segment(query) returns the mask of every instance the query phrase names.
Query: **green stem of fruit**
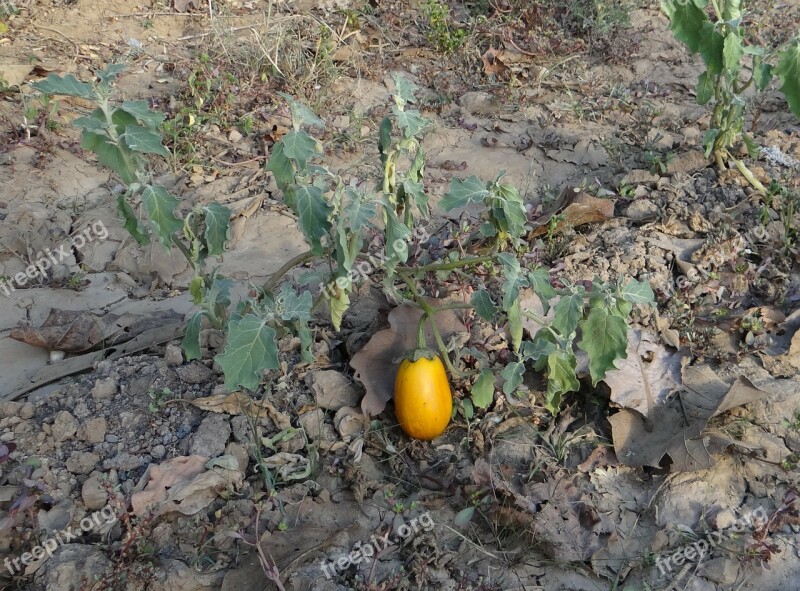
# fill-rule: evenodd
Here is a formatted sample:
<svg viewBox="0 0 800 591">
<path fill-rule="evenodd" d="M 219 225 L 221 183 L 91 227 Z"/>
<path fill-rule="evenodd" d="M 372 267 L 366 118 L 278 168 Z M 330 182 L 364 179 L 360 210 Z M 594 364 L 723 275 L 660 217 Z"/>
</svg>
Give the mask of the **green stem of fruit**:
<svg viewBox="0 0 800 591">
<path fill-rule="evenodd" d="M 425 324 L 427 320 L 428 316 L 425 312 L 420 317 L 418 322 L 417 333 L 417 346 L 419 349 L 423 349 L 427 347 L 425 335 Z"/>
<path fill-rule="evenodd" d="M 450 361 L 447 349 L 435 320 L 435 314 L 445 308 L 436 308 L 430 305 L 419 292 L 413 280 L 406 274 L 397 269 L 397 273 L 406 284 L 414 297 L 414 299 L 423 311 L 422 317 L 418 326 L 418 347 L 421 342 L 424 349 L 427 345 L 424 333 L 424 322 L 426 318 L 429 322 L 436 342 L 444 363 L 447 369 L 453 377 L 462 378 L 468 375 L 455 368 Z"/>
<path fill-rule="evenodd" d="M 481 256 L 457 260 L 445 263 L 434 263 L 417 267 L 397 267 L 396 270 L 399 273 L 414 273 L 418 272 L 423 273 L 427 272 L 446 271 L 457 269 L 462 267 L 490 262 L 493 260 L 493 256 Z"/>
</svg>

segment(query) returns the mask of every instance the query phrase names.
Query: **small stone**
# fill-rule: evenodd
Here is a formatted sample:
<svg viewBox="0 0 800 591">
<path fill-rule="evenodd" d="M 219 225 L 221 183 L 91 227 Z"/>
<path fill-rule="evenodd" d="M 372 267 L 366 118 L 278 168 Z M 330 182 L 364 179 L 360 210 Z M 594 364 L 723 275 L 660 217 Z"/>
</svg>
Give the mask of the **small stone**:
<svg viewBox="0 0 800 591">
<path fill-rule="evenodd" d="M 715 515 L 713 523 L 716 530 L 724 530 L 728 528 L 734 524 L 738 520 L 733 510 L 729 509 L 726 509 L 721 511 Z"/>
<path fill-rule="evenodd" d="M 48 532 L 52 532 L 65 529 L 71 520 L 71 510 L 73 506 L 72 501 L 65 500 L 48 510 L 43 509 L 38 512 L 37 517 L 39 527 Z"/>
<path fill-rule="evenodd" d="M 112 564 L 98 547 L 74 543 L 70 543 L 57 548 L 53 554 L 36 573 L 37 588 L 54 590 L 81 589 L 85 588 L 87 581 L 99 581 L 104 579 L 106 575 L 112 572 Z"/>
<path fill-rule="evenodd" d="M 154 460 L 159 460 L 163 459 L 166 455 L 166 449 L 165 445 L 161 444 L 156 444 L 150 451 L 150 452 Z"/>
<path fill-rule="evenodd" d="M 115 443 L 119 442 L 119 437 L 113 434 L 107 434 L 105 437 L 105 441 L 108 443 Z"/>
<path fill-rule="evenodd" d="M 246 473 L 249 462 L 249 455 L 246 449 L 241 445 L 232 441 L 225 448 L 224 454 L 232 456 L 237 460 L 240 472 Z"/>
<path fill-rule="evenodd" d="M 192 363 L 185 366 L 177 367 L 176 370 L 180 379 L 184 382 L 190 384 L 203 384 L 213 380 L 214 374 L 212 370 L 206 366 L 200 363 Z"/>
<path fill-rule="evenodd" d="M 228 140 L 234 143 L 239 143 L 243 139 L 243 135 L 237 130 L 233 129 L 229 132 L 228 136 Z"/>
<path fill-rule="evenodd" d="M 109 377 L 109 378 L 96 380 L 93 388 L 90 393 L 95 400 L 110 399 L 118 392 L 118 386 L 117 381 L 113 378 Z"/>
<path fill-rule="evenodd" d="M 625 216 L 634 221 L 640 222 L 657 217 L 659 212 L 659 209 L 657 205 L 651 201 L 646 199 L 636 199 L 625 211 Z"/>
<path fill-rule="evenodd" d="M 183 361 L 183 354 L 180 346 L 174 343 L 170 343 L 166 346 L 165 353 L 165 361 L 168 366 L 178 366 L 182 365 Z"/>
<path fill-rule="evenodd" d="M 636 169 L 631 171 L 622 178 L 620 182 L 620 186 L 625 185 L 629 186 L 646 185 L 654 185 L 659 181 L 660 177 L 659 175 L 651 173 L 650 171 L 642 169 Z"/>
<path fill-rule="evenodd" d="M 103 484 L 97 475 L 91 475 L 84 483 L 82 487 L 82 499 L 87 509 L 94 510 L 98 510 L 106 505 L 108 498 L 107 492 Z"/>
<path fill-rule="evenodd" d="M 251 441 L 252 433 L 250 419 L 245 416 L 240 415 L 232 418 L 231 421 L 232 430 L 235 441 L 242 443 L 247 443 Z"/>
<path fill-rule="evenodd" d="M 192 437 L 189 449 L 190 454 L 213 458 L 217 457 L 223 453 L 227 442 L 231 434 L 231 428 L 229 420 L 225 416 L 218 414 L 213 414 L 204 419 Z"/>
<path fill-rule="evenodd" d="M 74 474 L 88 474 L 94 470 L 100 459 L 99 455 L 92 452 L 73 452 L 66 462 L 66 467 L 68 471 Z"/>
<path fill-rule="evenodd" d="M 106 436 L 107 426 L 106 419 L 103 417 L 95 417 L 85 422 L 78 430 L 78 438 L 92 444 L 103 442 Z"/>
<path fill-rule="evenodd" d="M 501 109 L 501 105 L 490 93 L 483 91 L 470 91 L 458 98 L 458 103 L 463 109 L 472 114 L 477 115 L 490 115 L 498 113 Z"/>
<path fill-rule="evenodd" d="M 56 442 L 61 443 L 73 437 L 77 431 L 79 424 L 77 420 L 73 415 L 66 411 L 60 411 L 56 416 L 52 428 L 52 435 Z"/>
<path fill-rule="evenodd" d="M 731 585 L 736 582 L 738 575 L 738 571 L 739 565 L 737 561 L 726 557 L 719 557 L 704 562 L 699 565 L 698 571 L 698 575 L 705 578 L 722 585 Z"/>
<path fill-rule="evenodd" d="M 705 157 L 704 153 L 699 150 L 691 150 L 674 157 L 667 162 L 667 173 L 671 175 L 678 173 L 683 173 L 690 174 L 705 168 L 709 165 L 709 159 Z"/>
<path fill-rule="evenodd" d="M 34 405 L 30 402 L 23 403 L 23 405 L 19 413 L 19 418 L 26 420 L 33 418 L 35 413 L 35 409 Z"/>
<path fill-rule="evenodd" d="M 355 406 L 359 401 L 361 396 L 356 387 L 341 373 L 331 370 L 308 372 L 305 377 L 306 384 L 314 394 L 317 405 L 321 408 L 334 411 L 346 406 Z"/>
<path fill-rule="evenodd" d="M 0 404 L 0 418 L 20 416 L 19 415 L 24 403 L 14 401 L 10 401 Z"/>
<path fill-rule="evenodd" d="M 14 440 L 15 438 L 15 434 L 13 431 L 9 431 L 0 435 L 0 442 L 10 442 Z"/>
<path fill-rule="evenodd" d="M 126 452 L 122 452 L 116 456 L 103 462 L 103 469 L 106 470 L 115 469 L 121 471 L 130 471 L 139 468 L 143 462 L 142 458 Z"/>
<path fill-rule="evenodd" d="M 325 414 L 323 410 L 319 408 L 301 415 L 300 414 L 299 421 L 309 439 L 314 440 L 319 440 L 321 437 L 325 418 Z"/>
</svg>

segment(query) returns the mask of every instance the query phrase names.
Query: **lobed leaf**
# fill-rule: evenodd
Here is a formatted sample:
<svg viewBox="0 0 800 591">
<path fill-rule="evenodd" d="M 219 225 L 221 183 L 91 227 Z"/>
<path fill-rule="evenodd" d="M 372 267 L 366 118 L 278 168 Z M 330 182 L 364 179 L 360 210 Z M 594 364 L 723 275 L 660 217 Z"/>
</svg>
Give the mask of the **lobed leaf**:
<svg viewBox="0 0 800 591">
<path fill-rule="evenodd" d="M 264 320 L 253 314 L 248 314 L 242 318 L 232 320 L 228 325 L 227 343 L 224 352 L 215 356 L 215 360 L 223 370 L 225 378 L 225 387 L 230 390 L 242 387 L 251 390 L 256 389 L 261 382 L 264 370 L 279 368 L 276 340 L 276 332 L 272 327 L 268 326 Z"/>
<path fill-rule="evenodd" d="M 68 74 L 63 77 L 51 72 L 45 79 L 32 83 L 31 87 L 39 91 L 47 94 L 72 96 L 92 100 L 96 98 L 95 91 L 92 85 L 77 80 L 74 75 Z"/>
<path fill-rule="evenodd" d="M 793 113 L 800 118 L 800 40 L 796 40 L 780 53 L 778 58 L 778 62 L 774 70 L 775 75 L 781 80 L 782 85 L 780 90 L 785 96 L 788 104 Z"/>
<path fill-rule="evenodd" d="M 231 213 L 229 209 L 218 203 L 214 203 L 203 208 L 205 225 L 204 238 L 209 254 L 213 256 L 217 256 L 224 253 L 224 246 L 228 233 Z"/>
<path fill-rule="evenodd" d="M 148 220 L 154 227 L 155 232 L 164 246 L 172 246 L 172 234 L 180 230 L 184 225 L 173 213 L 179 203 L 178 199 L 172 195 L 162 186 L 147 186 L 142 193 L 142 202 L 148 214 Z"/>
<path fill-rule="evenodd" d="M 165 113 L 151 111 L 147 100 L 138 100 L 136 101 L 124 101 L 119 107 L 122 111 L 126 112 L 150 129 L 154 131 L 161 125 L 165 118 Z"/>
<path fill-rule="evenodd" d="M 479 316 L 488 322 L 493 322 L 497 309 L 488 291 L 483 288 L 481 288 L 473 293 L 470 302 Z"/>
<path fill-rule="evenodd" d="M 203 311 L 198 311 L 187 324 L 185 334 L 182 343 L 182 348 L 186 356 L 186 360 L 190 361 L 194 359 L 199 359 L 203 356 L 200 346 L 200 331 L 203 314 Z"/>
<path fill-rule="evenodd" d="M 132 125 L 128 125 L 120 138 L 131 151 L 143 153 L 153 153 L 165 157 L 169 157 L 170 153 L 165 146 L 162 145 L 162 138 L 160 134 L 150 130 L 137 124 Z"/>
<path fill-rule="evenodd" d="M 494 373 L 487 369 L 482 371 L 476 382 L 472 387 L 471 392 L 471 398 L 474 405 L 480 408 L 486 408 L 494 401 L 494 384 L 495 386 Z"/>
<path fill-rule="evenodd" d="M 489 192 L 482 181 L 478 177 L 473 175 L 466 179 L 452 178 L 449 190 L 440 202 L 441 207 L 447 212 L 455 208 L 464 208 L 471 203 L 483 202 L 489 196 Z"/>
<path fill-rule="evenodd" d="M 589 369 L 593 385 L 604 378 L 607 371 L 616 368 L 615 360 L 627 358 L 627 327 L 625 319 L 616 314 L 606 306 L 603 300 L 597 299 L 591 302 L 589 314 L 580 322 L 581 339 L 577 346 L 586 352 L 589 358 Z"/>
<path fill-rule="evenodd" d="M 708 20 L 706 14 L 691 0 L 662 0 L 661 5 L 662 10 L 670 20 L 671 29 L 676 39 L 685 44 L 692 54 L 700 49 L 703 38 L 703 26 Z"/>
<path fill-rule="evenodd" d="M 300 186 L 296 185 L 290 185 L 285 194 L 287 204 L 294 210 L 298 217 L 298 222 L 303 233 L 311 245 L 313 252 L 317 255 L 322 255 L 322 237 L 328 234 L 331 224 L 328 218 L 332 210 L 325 198 L 321 188 L 311 185 Z"/>
</svg>

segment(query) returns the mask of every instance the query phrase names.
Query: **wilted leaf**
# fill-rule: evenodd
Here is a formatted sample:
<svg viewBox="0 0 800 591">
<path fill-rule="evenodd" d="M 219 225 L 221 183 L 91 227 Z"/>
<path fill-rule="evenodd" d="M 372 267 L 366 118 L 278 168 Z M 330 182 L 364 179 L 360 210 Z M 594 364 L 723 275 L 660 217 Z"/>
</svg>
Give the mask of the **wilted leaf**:
<svg viewBox="0 0 800 591">
<path fill-rule="evenodd" d="M 738 442 L 717 431 L 705 430 L 710 418 L 732 408 L 760 399 L 767 394 L 753 385 L 746 377 L 739 377 L 731 386 L 720 380 L 708 366 L 686 367 L 683 374 L 684 392 L 667 404 L 656 407 L 653 416 L 653 431 L 648 431 L 643 417 L 636 411 L 624 410 L 610 417 L 615 451 L 620 462 L 629 466 L 659 466 L 664 455 L 670 455 L 675 471 L 688 471 L 711 468 L 715 462 L 713 455 Z"/>
<path fill-rule="evenodd" d="M 529 233 L 529 238 L 537 237 L 545 234 L 549 231 L 551 219 L 558 214 L 562 219 L 558 221 L 555 230 L 556 234 L 568 228 L 575 227 L 586 224 L 601 222 L 613 218 L 614 212 L 614 204 L 611 200 L 597 198 L 579 189 L 567 187 L 563 191 L 550 210 L 537 220 L 538 226 Z"/>
<path fill-rule="evenodd" d="M 383 411 L 387 402 L 393 395 L 395 376 L 400 358 L 406 353 L 416 348 L 416 338 L 418 322 L 422 312 L 419 309 L 404 305 L 396 308 L 389 313 L 388 319 L 391 328 L 377 332 L 361 350 L 353 356 L 350 365 L 355 371 L 355 377 L 364 385 L 366 392 L 361 404 L 362 411 L 368 416 L 374 416 Z M 455 310 L 445 310 L 436 314 L 436 324 L 445 342 L 454 334 L 468 332 Z M 433 345 L 434 339 L 429 322 L 425 331 L 427 342 Z"/>
</svg>

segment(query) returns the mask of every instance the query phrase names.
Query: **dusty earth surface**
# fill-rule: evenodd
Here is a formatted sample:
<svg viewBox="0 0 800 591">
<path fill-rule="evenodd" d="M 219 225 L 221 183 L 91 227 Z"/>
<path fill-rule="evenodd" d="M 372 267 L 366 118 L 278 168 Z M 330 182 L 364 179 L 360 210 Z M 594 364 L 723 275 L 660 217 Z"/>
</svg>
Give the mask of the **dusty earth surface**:
<svg viewBox="0 0 800 591">
<path fill-rule="evenodd" d="M 800 449 L 800 273 L 797 182 L 800 130 L 778 92 L 769 91 L 755 106 L 754 136 L 769 151 L 750 163 L 758 177 L 780 181 L 790 190 L 767 203 L 735 176 L 712 168 L 698 149 L 709 115 L 692 97 L 699 66 L 674 39 L 655 5 L 624 5 L 628 23 L 609 31 L 571 29 L 564 9 L 513 11 L 507 3 L 454 5 L 451 18 L 470 32 L 462 48 L 447 56 L 432 40 L 425 10 L 415 2 L 266 2 L 258 0 L 147 2 L 33 0 L 17 4 L 0 39 L 0 75 L 7 82 L 0 105 L 0 277 L 11 277 L 80 231 L 90 238 L 34 283 L 0 298 L 0 555 L 2 588 L 63 590 L 342 589 L 745 590 L 794 591 L 800 587 L 797 453 Z M 187 203 L 223 203 L 235 212 L 223 266 L 239 297 L 307 247 L 264 162 L 275 135 L 289 123 L 278 89 L 309 103 L 325 120 L 326 162 L 346 178 L 375 175 L 377 127 L 389 99 L 391 73 L 401 72 L 421 87 L 421 112 L 433 122 L 423 141 L 428 157 L 426 187 L 433 197 L 435 225 L 445 219 L 435 203 L 453 176 L 495 177 L 502 168 L 524 196 L 532 225 L 539 225 L 562 188 L 572 186 L 613 202 L 613 219 L 574 228 L 567 223 L 535 244 L 554 281 L 629 276 L 651 284 L 658 310 L 642 310 L 635 320 L 650 356 L 646 372 L 626 364 L 609 387 L 585 385 L 556 420 L 541 408 L 541 385 L 532 381 L 514 401 L 497 393 L 494 405 L 467 422 L 460 414 L 442 437 L 430 443 L 409 440 L 398 428 L 390 408 L 370 422 L 358 413 L 362 392 L 349 364 L 352 354 L 385 324 L 389 306 L 376 284 L 365 281 L 339 333 L 321 317 L 315 328 L 315 364 L 301 364 L 292 343 L 283 343 L 282 366 L 258 392 L 228 396 L 212 357 L 185 363 L 178 344 L 183 317 L 193 310 L 186 287 L 192 273 L 178 253 L 137 245 L 122 227 L 115 205 L 119 182 L 78 146 L 78 133 L 67 122 L 87 107 L 78 101 L 41 102 L 26 83 L 54 72 L 90 79 L 93 70 L 111 63 L 128 64 L 117 85 L 119 99 L 146 99 L 166 114 L 165 141 L 174 156 L 159 178 Z M 151 340 L 49 362 L 48 351 L 8 337 L 13 328 L 40 326 L 52 310 L 87 311 L 145 331 Z M 648 387 L 712 401 L 699 440 L 685 432 L 678 413 L 638 436 L 626 421 Z M 791 35 L 800 11 L 796 2 L 753 9 L 766 37 Z M 665 458 L 659 468 L 648 467 L 642 456 Z M 272 64 L 283 76 L 264 75 Z"/>
</svg>

